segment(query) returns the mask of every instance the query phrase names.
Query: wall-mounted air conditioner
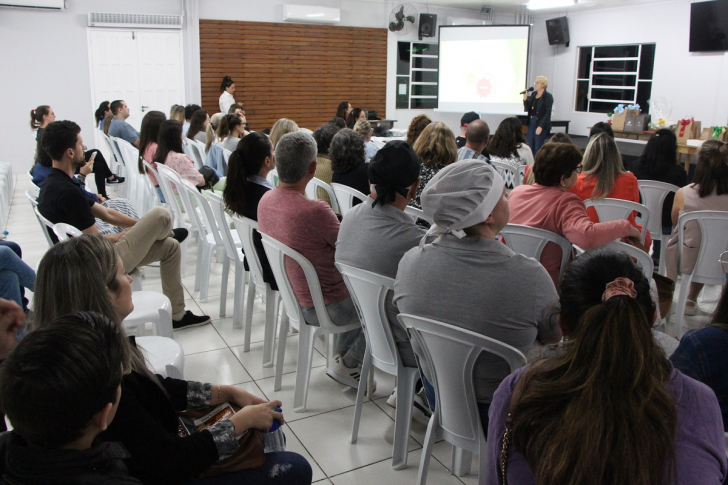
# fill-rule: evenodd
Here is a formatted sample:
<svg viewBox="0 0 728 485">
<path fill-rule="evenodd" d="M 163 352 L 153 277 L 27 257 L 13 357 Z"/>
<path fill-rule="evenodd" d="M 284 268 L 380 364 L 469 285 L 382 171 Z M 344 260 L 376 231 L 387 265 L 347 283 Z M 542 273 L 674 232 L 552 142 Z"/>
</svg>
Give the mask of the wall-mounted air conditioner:
<svg viewBox="0 0 728 485">
<path fill-rule="evenodd" d="M 447 25 L 491 25 L 492 21 L 477 19 L 468 18 L 452 17 L 448 16 L 447 19 Z"/>
<path fill-rule="evenodd" d="M 31 8 L 55 10 L 59 10 L 64 9 L 65 0 L 0 0 L 0 7 L 12 7 Z"/>
<path fill-rule="evenodd" d="M 293 22 L 319 23 L 330 24 L 340 23 L 340 19 L 341 10 L 338 8 L 334 8 L 314 6 L 283 4 L 283 20 Z"/>
<path fill-rule="evenodd" d="M 183 21 L 183 17 L 179 15 L 151 14 L 129 14 L 107 13 L 100 13 L 88 12 L 88 27 L 95 27 L 118 28 L 133 28 L 138 29 L 142 28 L 153 29 L 182 29 Z"/>
</svg>

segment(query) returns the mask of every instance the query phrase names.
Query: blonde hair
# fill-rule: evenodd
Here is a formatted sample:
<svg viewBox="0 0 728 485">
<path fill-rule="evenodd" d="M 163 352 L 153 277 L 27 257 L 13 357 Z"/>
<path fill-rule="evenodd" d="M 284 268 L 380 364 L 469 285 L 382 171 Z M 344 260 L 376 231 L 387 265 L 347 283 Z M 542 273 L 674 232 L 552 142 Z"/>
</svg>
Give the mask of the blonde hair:
<svg viewBox="0 0 728 485">
<path fill-rule="evenodd" d="M 424 129 L 418 138 L 413 147 L 423 165 L 427 166 L 442 165 L 448 165 L 457 161 L 457 147 L 454 133 L 447 124 L 438 121 L 428 124 Z"/>
<path fill-rule="evenodd" d="M 205 153 L 208 153 L 211 145 L 219 140 L 216 134 L 217 129 L 220 123 L 220 120 L 226 115 L 222 113 L 215 113 L 210 119 L 205 130 L 206 134 L 206 138 Z"/>
<path fill-rule="evenodd" d="M 544 76 L 537 76 L 536 79 L 536 81 L 540 82 L 543 86 L 545 90 L 548 86 L 548 79 Z"/>
<path fill-rule="evenodd" d="M 288 133 L 300 131 L 296 122 L 287 118 L 283 118 L 276 121 L 271 130 L 269 137 L 269 139 L 274 148 L 282 136 Z"/>
<path fill-rule="evenodd" d="M 176 104 L 171 107 L 169 119 L 178 121 L 184 124 L 185 120 L 185 110 L 183 106 Z"/>
<path fill-rule="evenodd" d="M 614 188 L 616 177 L 621 174 L 625 173 L 621 155 L 615 141 L 605 133 L 600 133 L 590 139 L 584 153 L 582 162 L 583 174 L 588 177 L 596 177 L 596 184 L 592 194 L 592 198 L 607 198 Z"/>
<path fill-rule="evenodd" d="M 371 125 L 368 120 L 360 120 L 356 122 L 356 123 L 353 129 L 358 133 L 365 137 L 373 132 L 373 128 L 372 130 Z"/>
</svg>

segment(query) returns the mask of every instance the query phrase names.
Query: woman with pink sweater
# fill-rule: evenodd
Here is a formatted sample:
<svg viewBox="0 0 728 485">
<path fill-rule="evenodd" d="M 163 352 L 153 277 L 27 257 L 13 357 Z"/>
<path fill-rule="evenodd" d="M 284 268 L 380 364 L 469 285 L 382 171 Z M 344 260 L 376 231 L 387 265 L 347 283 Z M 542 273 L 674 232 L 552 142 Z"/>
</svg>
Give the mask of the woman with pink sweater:
<svg viewBox="0 0 728 485">
<path fill-rule="evenodd" d="M 155 163 L 161 163 L 179 173 L 182 178 L 188 180 L 194 185 L 200 187 L 204 187 L 205 183 L 203 175 L 197 170 L 194 163 L 184 152 L 182 145 L 182 124 L 174 120 L 167 120 L 161 123 L 159 131 L 158 145 L 154 158 Z M 176 193 L 177 188 L 173 187 Z"/>
<path fill-rule="evenodd" d="M 509 195 L 510 223 L 530 226 L 547 230 L 562 236 L 585 250 L 595 248 L 620 238 L 632 238 L 638 241 L 641 233 L 626 220 L 596 223 L 589 218 L 583 201 L 577 196 L 569 191 L 576 183 L 581 167 L 582 154 L 574 145 L 559 143 L 550 143 L 545 145 L 538 151 L 533 169 L 536 181 L 535 185 L 524 185 L 514 188 Z M 541 263 L 549 273 L 557 288 L 561 258 L 561 250 L 554 243 L 548 243 L 541 256 Z"/>
</svg>

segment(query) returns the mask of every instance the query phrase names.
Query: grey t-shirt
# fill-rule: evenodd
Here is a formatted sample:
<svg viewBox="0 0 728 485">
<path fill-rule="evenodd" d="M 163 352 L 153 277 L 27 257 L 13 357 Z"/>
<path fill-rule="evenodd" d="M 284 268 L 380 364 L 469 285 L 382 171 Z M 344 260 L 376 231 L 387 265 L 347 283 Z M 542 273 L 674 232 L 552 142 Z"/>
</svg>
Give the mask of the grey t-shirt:
<svg viewBox="0 0 728 485">
<path fill-rule="evenodd" d="M 491 239 L 468 237 L 461 239 L 448 234 L 421 248 L 417 247 L 407 252 L 400 262 L 395 284 L 394 303 L 401 313 L 409 313 L 455 325 L 490 337 L 515 347 L 528 356 L 529 352 L 539 345 L 539 341 L 556 337 L 560 333 L 556 321 L 549 318 L 550 307 L 558 298 L 553 282 L 544 268 L 535 260 L 515 253 L 502 243 Z M 478 402 L 489 403 L 499 384 L 510 372 L 507 362 L 490 354 L 481 354 L 476 363 L 473 378 Z"/>
<path fill-rule="evenodd" d="M 241 140 L 241 138 L 232 136 L 228 136 L 225 140 L 220 143 L 221 147 L 232 152 L 236 150 L 238 145 Z"/>
<path fill-rule="evenodd" d="M 128 123 L 117 118 L 113 118 L 109 127 L 109 136 L 120 138 L 132 144 L 139 139 L 139 133 L 130 125 Z"/>
</svg>

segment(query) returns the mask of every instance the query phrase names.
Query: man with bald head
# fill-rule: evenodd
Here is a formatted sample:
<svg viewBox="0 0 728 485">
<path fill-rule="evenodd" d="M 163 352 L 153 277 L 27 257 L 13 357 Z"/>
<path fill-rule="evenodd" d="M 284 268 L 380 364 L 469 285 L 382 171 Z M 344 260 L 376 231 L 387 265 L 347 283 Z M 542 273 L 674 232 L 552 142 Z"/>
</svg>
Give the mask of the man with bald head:
<svg viewBox="0 0 728 485">
<path fill-rule="evenodd" d="M 490 131 L 486 122 L 479 119 L 469 123 L 465 131 L 466 138 L 466 142 L 464 146 L 458 150 L 458 155 L 457 160 L 473 159 L 488 162 L 489 158 L 485 150 L 489 140 Z"/>
</svg>

